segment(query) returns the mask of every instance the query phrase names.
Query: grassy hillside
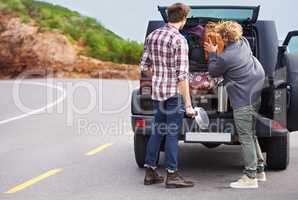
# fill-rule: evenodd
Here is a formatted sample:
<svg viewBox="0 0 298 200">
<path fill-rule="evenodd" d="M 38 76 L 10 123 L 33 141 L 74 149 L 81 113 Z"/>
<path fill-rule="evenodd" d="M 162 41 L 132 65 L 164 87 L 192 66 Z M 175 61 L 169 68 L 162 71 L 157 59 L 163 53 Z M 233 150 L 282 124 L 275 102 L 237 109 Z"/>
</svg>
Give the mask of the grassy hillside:
<svg viewBox="0 0 298 200">
<path fill-rule="evenodd" d="M 92 18 L 80 15 L 81 14 L 63 7 L 43 2 L 32 0 L 0 0 L 0 12 L 11 12 L 15 13 L 21 17 L 25 23 L 30 21 L 32 19 L 37 23 L 41 31 L 50 30 L 58 30 L 69 38 L 70 42 L 82 44 L 85 47 L 81 54 L 107 61 L 111 61 L 117 63 L 138 64 L 143 49 L 143 45 L 136 42 L 135 41 L 125 40 L 103 27 L 99 22 Z"/>
</svg>

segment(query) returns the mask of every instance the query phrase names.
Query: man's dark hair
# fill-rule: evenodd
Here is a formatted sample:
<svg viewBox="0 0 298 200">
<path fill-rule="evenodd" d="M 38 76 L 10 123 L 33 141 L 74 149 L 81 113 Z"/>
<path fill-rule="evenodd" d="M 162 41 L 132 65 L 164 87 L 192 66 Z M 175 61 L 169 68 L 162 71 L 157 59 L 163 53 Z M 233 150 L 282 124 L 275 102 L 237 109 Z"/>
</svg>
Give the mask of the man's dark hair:
<svg viewBox="0 0 298 200">
<path fill-rule="evenodd" d="M 187 16 L 190 10 L 190 7 L 184 4 L 180 3 L 176 3 L 168 7 L 167 11 L 168 15 L 168 22 L 175 23 L 181 22 L 182 21 L 187 18 Z"/>
</svg>

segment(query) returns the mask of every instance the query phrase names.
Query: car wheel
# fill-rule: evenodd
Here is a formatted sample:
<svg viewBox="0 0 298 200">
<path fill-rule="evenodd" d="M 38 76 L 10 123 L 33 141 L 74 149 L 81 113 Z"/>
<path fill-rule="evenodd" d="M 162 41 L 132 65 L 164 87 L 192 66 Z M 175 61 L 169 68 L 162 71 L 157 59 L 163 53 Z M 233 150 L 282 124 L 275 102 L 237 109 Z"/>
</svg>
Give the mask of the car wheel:
<svg viewBox="0 0 298 200">
<path fill-rule="evenodd" d="M 289 133 L 287 136 L 277 137 L 272 138 L 268 144 L 266 153 L 267 153 L 267 168 L 273 170 L 285 170 L 287 167 L 289 163 Z"/>
<path fill-rule="evenodd" d="M 134 137 L 134 145 L 135 159 L 137 164 L 139 168 L 144 168 L 145 161 L 146 151 L 147 144 L 149 140 L 149 136 L 147 136 L 139 134 L 140 135 L 135 134 Z M 159 162 L 159 156 L 158 154 L 157 163 L 158 164 Z"/>
</svg>

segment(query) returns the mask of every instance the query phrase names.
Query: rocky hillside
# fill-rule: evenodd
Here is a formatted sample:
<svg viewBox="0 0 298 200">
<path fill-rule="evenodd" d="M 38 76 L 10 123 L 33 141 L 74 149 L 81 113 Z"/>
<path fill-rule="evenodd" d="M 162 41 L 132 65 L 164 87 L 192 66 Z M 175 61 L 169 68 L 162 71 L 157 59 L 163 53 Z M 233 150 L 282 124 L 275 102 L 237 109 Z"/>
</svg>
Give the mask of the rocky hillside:
<svg viewBox="0 0 298 200">
<path fill-rule="evenodd" d="M 113 33 L 105 29 L 97 22 L 85 17 L 80 16 L 81 19 L 88 19 L 91 23 L 89 29 L 87 24 L 84 23 L 86 33 L 78 33 L 77 37 L 73 37 L 69 32 L 58 26 L 54 27 L 47 25 L 48 21 L 52 17 L 42 20 L 36 12 L 41 11 L 43 7 L 47 8 L 50 7 L 52 11 L 59 11 L 61 16 L 64 16 L 78 13 L 59 7 L 55 10 L 55 6 L 29 0 L 0 0 L 0 78 L 4 79 L 15 78 L 22 76 L 30 77 L 51 76 L 56 77 L 85 78 L 89 77 L 96 78 L 138 79 L 139 73 L 137 63 L 141 54 L 142 45 L 129 41 L 124 40 Z M 11 2 L 22 3 L 23 7 L 17 7 L 18 4 L 12 5 Z M 133 56 L 130 52 L 133 52 L 134 48 L 138 54 Z M 67 16 L 63 22 L 67 21 Z M 130 63 L 128 64 L 118 64 L 120 63 Z M 129 47 L 133 49 L 128 51 Z"/>
</svg>

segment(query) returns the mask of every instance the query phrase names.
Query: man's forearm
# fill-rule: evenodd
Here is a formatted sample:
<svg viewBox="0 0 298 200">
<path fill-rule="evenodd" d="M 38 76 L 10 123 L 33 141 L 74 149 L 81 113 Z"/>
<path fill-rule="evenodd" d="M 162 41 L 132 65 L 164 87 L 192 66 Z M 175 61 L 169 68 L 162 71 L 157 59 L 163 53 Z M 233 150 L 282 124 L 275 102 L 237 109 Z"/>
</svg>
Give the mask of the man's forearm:
<svg viewBox="0 0 298 200">
<path fill-rule="evenodd" d="M 187 80 L 182 80 L 184 81 L 180 81 L 178 84 L 178 89 L 180 93 L 183 97 L 185 105 L 185 107 L 187 107 L 191 106 L 191 101 L 189 89 L 189 81 Z"/>
<path fill-rule="evenodd" d="M 153 73 L 151 68 L 147 68 L 149 69 L 142 71 L 146 77 L 152 77 Z"/>
</svg>

